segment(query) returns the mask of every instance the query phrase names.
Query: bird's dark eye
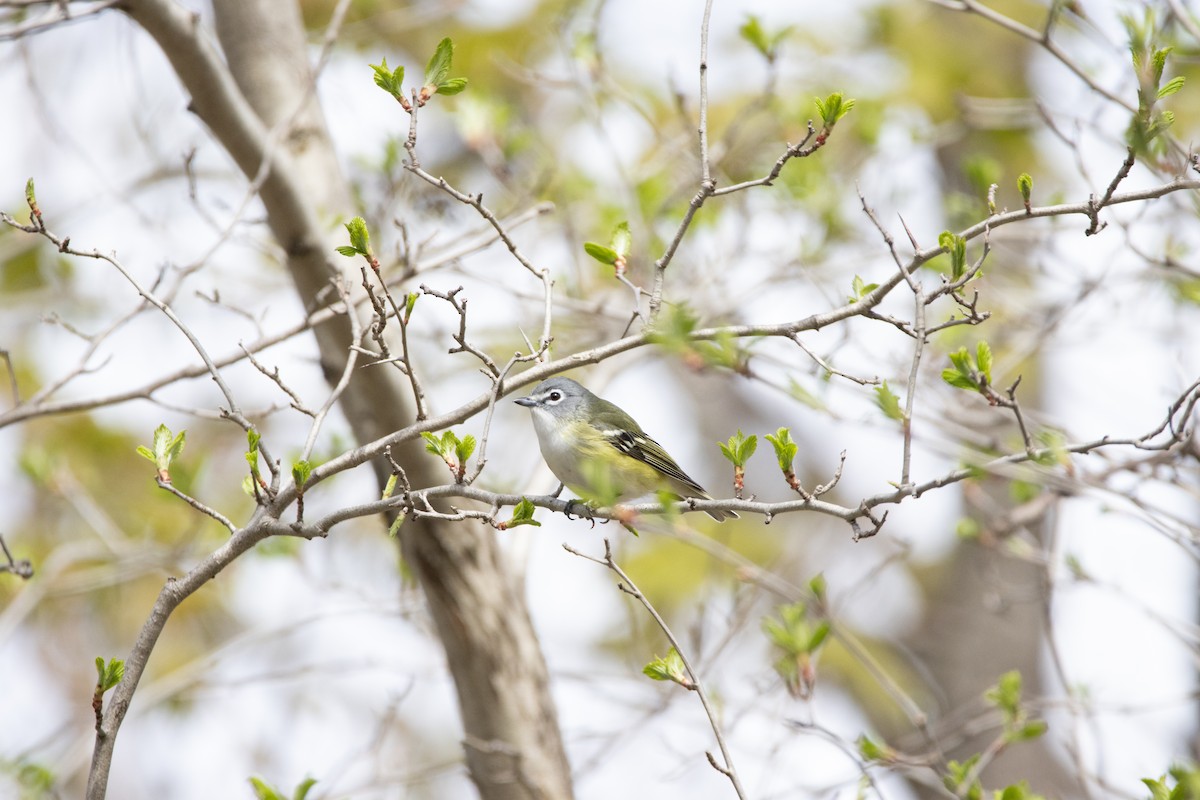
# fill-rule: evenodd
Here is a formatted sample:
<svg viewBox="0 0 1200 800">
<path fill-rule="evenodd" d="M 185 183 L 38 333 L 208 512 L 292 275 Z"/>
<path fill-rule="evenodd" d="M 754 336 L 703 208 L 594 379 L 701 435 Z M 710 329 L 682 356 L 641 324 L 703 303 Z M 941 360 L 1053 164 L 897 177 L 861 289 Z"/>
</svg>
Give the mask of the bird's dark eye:
<svg viewBox="0 0 1200 800">
<path fill-rule="evenodd" d="M 547 398 L 549 402 L 556 403 L 563 399 L 563 395 L 559 390 L 555 390 L 550 392 Z"/>
</svg>

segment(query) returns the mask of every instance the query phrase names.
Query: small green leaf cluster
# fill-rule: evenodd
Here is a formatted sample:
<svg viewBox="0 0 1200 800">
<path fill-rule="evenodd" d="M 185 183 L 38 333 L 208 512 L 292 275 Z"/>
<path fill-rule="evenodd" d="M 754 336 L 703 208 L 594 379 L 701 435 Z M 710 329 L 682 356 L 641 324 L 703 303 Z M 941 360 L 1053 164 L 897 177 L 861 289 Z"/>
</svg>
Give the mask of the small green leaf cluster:
<svg viewBox="0 0 1200 800">
<path fill-rule="evenodd" d="M 1141 20 L 1129 14 L 1122 19 L 1127 31 L 1132 62 L 1138 82 L 1138 108 L 1133 117 L 1127 132 L 1127 142 L 1136 153 L 1147 154 L 1152 143 L 1174 123 L 1174 114 L 1168 110 L 1154 111 L 1159 101 L 1176 93 L 1183 88 L 1185 81 L 1184 76 L 1175 76 L 1164 84 L 1162 80 L 1167 60 L 1173 49 L 1169 46 L 1160 47 L 1157 41 L 1161 27 L 1152 8 L 1147 8 Z"/>
<path fill-rule="evenodd" d="M 1021 693 L 1022 679 L 1019 671 L 1013 670 L 1002 675 L 995 686 L 988 689 L 984 696 L 986 700 L 1000 711 L 1003 724 L 1003 737 L 1006 744 L 1035 739 L 1044 734 L 1048 726 L 1041 720 L 1029 720 L 1027 712 L 1021 702 Z"/>
<path fill-rule="evenodd" d="M 983 788 L 978 778 L 977 765 L 980 759 L 981 755 L 977 753 L 963 761 L 951 760 L 947 763 L 947 769 L 942 781 L 946 788 L 955 795 L 966 800 L 982 800 L 983 794 Z"/>
<path fill-rule="evenodd" d="M 251 429 L 247 431 L 248 449 L 244 454 L 251 474 L 243 480 L 243 491 L 251 497 L 258 497 L 260 489 L 265 489 L 267 485 L 259 470 L 259 445 L 261 437 L 257 430 Z"/>
<path fill-rule="evenodd" d="M 798 444 L 792 440 L 789 429 L 785 427 L 779 427 L 775 434 L 765 434 L 764 438 L 772 444 L 780 470 L 786 475 L 794 475 L 793 464 L 798 451 Z"/>
<path fill-rule="evenodd" d="M 298 493 L 303 493 L 304 488 L 312 474 L 314 466 L 309 460 L 298 460 L 293 465 L 291 471 L 293 479 Z"/>
<path fill-rule="evenodd" d="M 834 92 L 823 100 L 819 97 L 814 99 L 818 115 L 822 121 L 822 128 L 827 132 L 833 129 L 836 123 L 848 113 L 855 106 L 855 99 L 846 98 L 840 93 Z"/>
<path fill-rule="evenodd" d="M 856 742 L 859 755 L 866 761 L 875 761 L 889 763 L 896 761 L 898 755 L 894 749 L 882 742 L 877 742 L 863 733 Z"/>
<path fill-rule="evenodd" d="M 1028 172 L 1023 172 L 1018 176 L 1017 183 L 1018 190 L 1022 198 L 1026 212 L 1031 211 L 1032 176 Z"/>
<path fill-rule="evenodd" d="M 774 63 L 778 55 L 779 47 L 783 40 L 790 35 L 793 30 L 793 26 L 786 26 L 774 32 L 767 32 L 758 16 L 749 13 L 739 30 L 739 36 L 750 44 L 770 63 Z"/>
<path fill-rule="evenodd" d="M 473 435 L 467 434 L 460 439 L 454 432 L 448 430 L 440 436 L 430 432 L 422 432 L 422 436 L 425 441 L 427 451 L 442 458 L 455 477 L 456 482 L 462 482 L 465 472 L 467 462 L 475 450 L 477 442 Z"/>
<path fill-rule="evenodd" d="M 467 79 L 463 77 L 449 77 L 452 67 L 454 46 L 452 41 L 448 36 L 440 41 L 426 66 L 423 83 L 416 95 L 416 107 L 424 106 L 434 94 L 453 95 L 460 93 L 466 88 Z M 398 101 L 406 111 L 412 111 L 412 101 L 405 95 L 403 84 L 406 69 L 402 66 L 389 70 L 385 57 L 380 65 L 370 65 L 375 73 L 374 80 L 378 86 Z"/>
<path fill-rule="evenodd" d="M 252 777 L 248 779 L 253 789 L 256 800 L 305 800 L 312 787 L 318 781 L 308 776 L 296 786 L 290 798 L 258 777 Z"/>
<path fill-rule="evenodd" d="M 694 340 L 691 335 L 698 327 L 698 318 L 687 306 L 682 304 L 668 307 L 656 320 L 654 326 L 647 334 L 647 339 L 672 355 L 679 358 L 691 369 L 699 371 L 707 367 L 725 368 L 741 374 L 745 374 L 750 354 L 740 343 L 739 339 L 727 333 L 719 334 L 710 340 Z"/>
<path fill-rule="evenodd" d="M 979 341 L 974 358 L 965 346 L 948 355 L 953 367 L 943 370 L 942 379 L 951 386 L 967 390 L 985 392 L 992 384 L 992 352 L 986 341 Z"/>
<path fill-rule="evenodd" d="M 114 687 L 122 680 L 124 673 L 124 661 L 120 659 L 110 659 L 106 662 L 102 657 L 96 657 L 95 662 L 97 673 L 97 694 L 102 695 Z"/>
<path fill-rule="evenodd" d="M 535 506 L 528 498 L 522 497 L 521 501 L 514 507 L 512 516 L 509 520 L 496 524 L 500 530 L 506 530 L 523 525 L 529 525 L 538 527 L 542 524 L 533 518 Z"/>
<path fill-rule="evenodd" d="M 673 682 L 687 689 L 694 689 L 695 685 L 688 676 L 683 660 L 676 649 L 672 646 L 665 657 L 657 657 L 643 667 L 643 673 L 652 679 L 658 681 L 668 681 Z"/>
<path fill-rule="evenodd" d="M 731 436 L 727 442 L 717 442 L 724 456 L 737 468 L 744 468 L 746 462 L 755 451 L 757 447 L 757 436 L 753 435 L 746 437 L 739 428 L 735 435 Z"/>
<path fill-rule="evenodd" d="M 735 491 L 740 493 L 744 487 L 745 468 L 749 458 L 757 451 L 757 435 L 746 436 L 739 430 L 725 442 L 717 442 L 722 454 L 734 466 L 734 483 Z M 779 468 L 791 489 L 798 489 L 799 485 L 794 472 L 794 460 L 798 451 L 798 444 L 792 439 L 788 428 L 780 426 L 774 434 L 765 434 L 764 437 L 772 446 Z"/>
<path fill-rule="evenodd" d="M 795 697 L 806 698 L 810 696 L 815 682 L 815 669 L 814 660 L 826 640 L 831 628 L 830 622 L 811 613 L 808 604 L 803 601 L 778 607 L 778 618 L 768 617 L 763 620 L 762 629 L 770 641 L 781 653 L 775 664 L 776 671 L 783 680 L 790 694 Z M 824 587 L 823 578 L 820 587 L 823 595 Z"/>
<path fill-rule="evenodd" d="M 847 302 L 852 304 L 860 301 L 871 292 L 878 288 L 879 284 L 875 283 L 865 283 L 859 274 L 855 276 L 852 282 L 851 292 L 847 297 Z"/>
<path fill-rule="evenodd" d="M 940 247 L 945 250 L 950 257 L 952 281 L 957 281 L 966 273 L 966 239 L 949 231 L 944 231 L 939 236 L 938 242 Z"/>
<path fill-rule="evenodd" d="M 588 255 L 603 264 L 614 267 L 618 275 L 622 274 L 627 266 L 627 258 L 631 250 L 632 238 L 627 220 L 622 221 L 613 229 L 608 246 L 593 242 L 584 242 L 584 250 Z"/>
<path fill-rule="evenodd" d="M 1150 800 L 1200 800 L 1200 771 L 1195 764 L 1183 765 L 1178 763 L 1170 768 L 1167 775 L 1161 776 L 1157 779 L 1142 778 L 1143 784 L 1151 791 Z M 1172 787 L 1168 781 L 1168 775 L 1175 783 Z"/>
<path fill-rule="evenodd" d="M 364 219 L 357 216 L 343 225 L 349 234 L 350 246 L 340 246 L 336 248 L 337 252 L 342 255 L 348 257 L 362 256 L 370 261 L 374 260 L 369 241 L 369 232 Z"/>
<path fill-rule="evenodd" d="M 733 481 L 735 496 L 740 499 L 744 490 L 745 464 L 755 451 L 757 447 L 757 436 L 753 435 L 745 437 L 739 428 L 735 435 L 730 437 L 727 442 L 717 442 L 723 454 L 734 466 L 734 477 Z"/>
<path fill-rule="evenodd" d="M 152 443 L 152 448 L 138 446 L 135 451 L 156 465 L 158 479 L 164 483 L 171 483 L 171 477 L 169 472 L 172 462 L 180 456 L 184 448 L 186 439 L 186 430 L 181 431 L 175 436 L 165 424 L 160 424 L 155 430 Z"/>
</svg>

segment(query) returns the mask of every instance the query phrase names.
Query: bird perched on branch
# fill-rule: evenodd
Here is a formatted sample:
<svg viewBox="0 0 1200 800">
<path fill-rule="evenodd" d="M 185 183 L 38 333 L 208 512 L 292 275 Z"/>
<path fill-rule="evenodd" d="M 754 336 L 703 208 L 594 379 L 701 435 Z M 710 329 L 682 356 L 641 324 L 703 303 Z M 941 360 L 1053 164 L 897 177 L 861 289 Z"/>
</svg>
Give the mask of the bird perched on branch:
<svg viewBox="0 0 1200 800">
<path fill-rule="evenodd" d="M 553 473 L 563 484 L 584 499 L 605 504 L 664 490 L 680 498 L 712 499 L 698 483 L 686 474 L 663 448 L 645 433 L 635 420 L 616 405 L 599 397 L 575 381 L 567 378 L 555 377 L 539 383 L 529 395 L 514 401 L 530 409 L 543 457 Z M 706 511 L 717 521 L 738 516 L 734 511 Z"/>
</svg>

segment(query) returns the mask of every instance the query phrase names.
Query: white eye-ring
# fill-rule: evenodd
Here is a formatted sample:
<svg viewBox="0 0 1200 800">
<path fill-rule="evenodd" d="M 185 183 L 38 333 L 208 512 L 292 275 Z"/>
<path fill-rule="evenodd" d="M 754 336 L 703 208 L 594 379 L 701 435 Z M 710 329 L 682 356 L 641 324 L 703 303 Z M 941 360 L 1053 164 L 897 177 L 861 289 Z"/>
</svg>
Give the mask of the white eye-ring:
<svg viewBox="0 0 1200 800">
<path fill-rule="evenodd" d="M 556 403 L 560 402 L 563 398 L 563 393 L 557 390 L 554 390 L 549 393 L 547 397 L 547 401 L 551 403 Z"/>
</svg>

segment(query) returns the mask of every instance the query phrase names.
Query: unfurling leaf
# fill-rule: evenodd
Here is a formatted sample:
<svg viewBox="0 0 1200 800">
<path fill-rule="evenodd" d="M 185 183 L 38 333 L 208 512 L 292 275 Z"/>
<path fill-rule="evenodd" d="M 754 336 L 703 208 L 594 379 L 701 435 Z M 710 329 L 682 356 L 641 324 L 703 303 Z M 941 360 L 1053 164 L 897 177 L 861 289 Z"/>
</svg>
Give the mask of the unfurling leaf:
<svg viewBox="0 0 1200 800">
<path fill-rule="evenodd" d="M 775 434 L 766 434 L 765 438 L 772 444 L 780 469 L 786 474 L 792 473 L 794 460 L 798 450 L 798 446 L 791 438 L 789 429 L 785 427 L 780 427 Z"/>
<path fill-rule="evenodd" d="M 452 65 L 453 53 L 453 41 L 447 37 L 439 41 L 434 54 L 430 59 L 426 67 L 424 83 L 427 86 L 436 86 L 447 80 Z"/>
<path fill-rule="evenodd" d="M 737 467 L 744 467 L 750 456 L 755 452 L 757 445 L 757 438 L 754 434 L 746 438 L 739 429 L 736 434 L 730 437 L 727 443 L 718 442 L 719 447 L 727 459 Z"/>
<path fill-rule="evenodd" d="M 822 121 L 822 128 L 830 129 L 855 106 L 855 99 L 846 98 L 840 93 L 835 92 L 823 100 L 819 97 L 814 99 L 818 114 Z"/>
<path fill-rule="evenodd" d="M 619 257 L 618 253 L 612 249 L 603 245 L 593 242 L 584 242 L 584 248 L 586 253 L 601 263 L 611 266 L 615 265 Z"/>
<path fill-rule="evenodd" d="M 376 84 L 382 89 L 398 99 L 403 99 L 403 82 L 405 71 L 404 66 L 399 66 L 393 71 L 389 71 L 385 57 L 380 65 L 370 65 L 375 73 L 374 79 Z"/>
<path fill-rule="evenodd" d="M 538 527 L 542 524 L 533 518 L 536 507 L 528 498 L 522 497 L 521 501 L 514 508 L 512 516 L 508 521 L 499 524 L 500 529 L 504 530 L 523 525 L 529 525 Z"/>
<path fill-rule="evenodd" d="M 643 668 L 643 673 L 655 681 L 670 681 L 676 683 L 685 688 L 691 689 L 695 686 L 687 676 L 686 669 L 682 659 L 674 647 L 671 647 L 666 657 L 657 657 Z"/>
<path fill-rule="evenodd" d="M 116 686 L 122 679 L 124 674 L 124 661 L 120 659 L 110 659 L 106 662 L 102 657 L 96 657 L 95 662 L 97 673 L 97 687 L 101 695 Z"/>
</svg>

